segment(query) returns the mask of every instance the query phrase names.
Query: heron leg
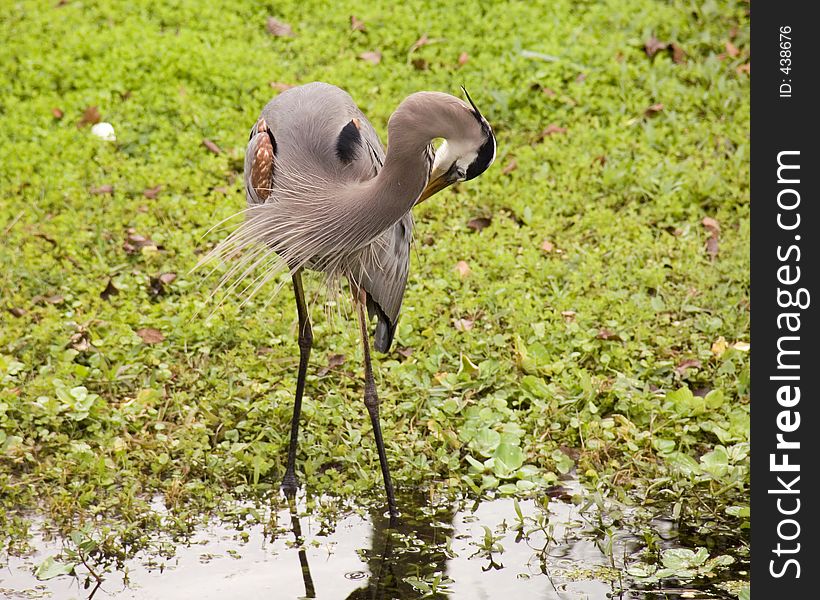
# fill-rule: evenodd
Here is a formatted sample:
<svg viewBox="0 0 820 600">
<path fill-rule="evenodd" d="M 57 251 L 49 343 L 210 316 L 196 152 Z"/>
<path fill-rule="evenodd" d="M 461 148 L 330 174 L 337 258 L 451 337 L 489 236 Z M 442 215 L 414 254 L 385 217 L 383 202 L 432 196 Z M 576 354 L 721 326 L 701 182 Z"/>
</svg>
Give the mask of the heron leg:
<svg viewBox="0 0 820 600">
<path fill-rule="evenodd" d="M 292 277 L 297 306 L 298 320 L 298 343 L 300 351 L 300 357 L 293 415 L 291 423 L 291 431 L 286 470 L 281 486 L 286 495 L 290 496 L 294 495 L 298 486 L 298 482 L 295 472 L 295 465 L 301 407 L 305 384 L 306 375 L 313 338 L 301 277 L 301 270 L 297 270 Z"/>
<path fill-rule="evenodd" d="M 387 497 L 389 513 L 392 521 L 398 516 L 393 487 L 388 467 L 386 454 L 379 419 L 379 402 L 372 370 L 369 341 L 366 313 L 366 292 L 360 287 L 356 293 L 355 303 L 357 308 L 363 347 L 365 376 L 364 403 L 368 411 L 371 421 L 377 447 Z"/>
</svg>

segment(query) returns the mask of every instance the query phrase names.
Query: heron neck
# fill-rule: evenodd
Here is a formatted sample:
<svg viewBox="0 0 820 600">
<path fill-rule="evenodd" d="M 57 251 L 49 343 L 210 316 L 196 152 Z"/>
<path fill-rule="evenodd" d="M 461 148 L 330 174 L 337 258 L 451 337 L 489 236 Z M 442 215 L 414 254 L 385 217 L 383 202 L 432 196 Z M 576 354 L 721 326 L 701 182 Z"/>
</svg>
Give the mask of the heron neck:
<svg viewBox="0 0 820 600">
<path fill-rule="evenodd" d="M 357 220 L 366 231 L 362 231 L 363 236 L 371 239 L 393 225 L 411 210 L 427 184 L 430 166 L 426 152 L 426 145 L 408 144 L 399 139 L 393 140 L 386 153 L 384 165 L 376 177 L 353 186 L 347 191 L 345 204 L 353 213 L 357 213 Z"/>
</svg>

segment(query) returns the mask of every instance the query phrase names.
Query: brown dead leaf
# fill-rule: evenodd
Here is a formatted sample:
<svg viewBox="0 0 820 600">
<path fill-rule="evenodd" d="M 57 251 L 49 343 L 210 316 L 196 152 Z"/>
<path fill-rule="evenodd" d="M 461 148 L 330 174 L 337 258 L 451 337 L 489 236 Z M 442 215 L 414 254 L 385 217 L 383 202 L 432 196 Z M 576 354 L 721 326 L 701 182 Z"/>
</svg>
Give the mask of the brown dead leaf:
<svg viewBox="0 0 820 600">
<path fill-rule="evenodd" d="M 549 124 L 541 133 L 539 136 L 539 140 L 542 140 L 552 135 L 557 134 L 563 134 L 567 132 L 567 129 L 556 124 Z"/>
<path fill-rule="evenodd" d="M 57 294 L 58 295 L 46 296 L 38 295 L 32 298 L 32 303 L 37 304 L 46 303 L 54 305 L 61 304 L 65 300 L 64 296 Z"/>
<path fill-rule="evenodd" d="M 652 58 L 660 51 L 667 49 L 668 44 L 659 40 L 655 36 L 651 36 L 644 44 L 644 49 L 648 57 Z"/>
<path fill-rule="evenodd" d="M 60 120 L 62 119 L 64 115 L 63 111 L 59 108 L 56 107 L 51 109 L 52 114 L 55 119 Z"/>
<path fill-rule="evenodd" d="M 555 97 L 557 93 L 553 90 L 547 87 L 541 87 L 541 90 L 543 94 L 549 97 Z"/>
<path fill-rule="evenodd" d="M 412 53 L 424 46 L 429 45 L 430 41 L 427 34 L 423 34 L 411 47 L 408 52 L 408 54 Z"/>
<path fill-rule="evenodd" d="M 609 340 L 616 341 L 621 341 L 622 339 L 618 334 L 609 330 L 605 328 L 601 328 L 596 336 L 599 339 L 607 341 Z"/>
<path fill-rule="evenodd" d="M 164 334 L 160 331 L 156 329 L 152 328 L 142 328 L 137 330 L 137 335 L 142 339 L 145 344 L 154 344 L 159 343 L 165 340 Z"/>
<path fill-rule="evenodd" d="M 153 243 L 149 238 L 140 234 L 134 233 L 130 233 L 127 239 L 131 242 L 140 245 L 148 245 Z"/>
<path fill-rule="evenodd" d="M 78 126 L 81 127 L 89 125 L 93 125 L 101 121 L 101 115 L 97 106 L 90 106 L 85 109 L 81 118 L 79 122 L 78 121 Z"/>
<path fill-rule="evenodd" d="M 735 58 L 740 54 L 740 50 L 730 41 L 726 41 L 725 44 L 726 53 L 727 53 L 729 57 Z"/>
<path fill-rule="evenodd" d="M 278 37 L 294 37 L 294 33 L 290 25 L 284 22 L 280 21 L 273 17 L 268 17 L 266 24 L 266 29 L 269 34 Z"/>
<path fill-rule="evenodd" d="M 459 319 L 455 319 L 453 322 L 454 326 L 457 331 L 463 332 L 472 330 L 474 325 L 474 321 L 464 318 Z"/>
<path fill-rule="evenodd" d="M 420 58 L 415 58 L 410 62 L 416 70 L 428 70 L 428 64 L 426 60 L 419 57 Z"/>
<path fill-rule="evenodd" d="M 88 332 L 82 329 L 74 333 L 69 339 L 69 346 L 74 349 L 80 352 L 86 352 L 91 346 L 88 337 Z"/>
<path fill-rule="evenodd" d="M 359 55 L 359 58 L 374 65 L 378 65 L 382 59 L 382 55 L 380 51 L 376 50 L 377 51 L 372 51 L 364 52 Z"/>
<path fill-rule="evenodd" d="M 567 322 L 571 322 L 575 321 L 576 313 L 575 311 L 569 310 L 565 310 L 567 311 L 562 311 L 561 314 Z"/>
<path fill-rule="evenodd" d="M 596 156 L 593 160 L 593 164 L 595 164 L 596 163 L 602 167 L 606 165 L 607 159 L 606 155 L 598 155 L 600 156 Z"/>
<path fill-rule="evenodd" d="M 664 105 L 661 103 L 656 103 L 651 105 L 645 109 L 644 114 L 647 117 L 651 117 L 664 110 Z"/>
<path fill-rule="evenodd" d="M 517 159 L 513 158 L 508 161 L 508 163 L 502 168 L 502 174 L 507 175 L 515 171 L 518 167 Z"/>
<path fill-rule="evenodd" d="M 719 241 L 717 235 L 712 235 L 707 239 L 706 244 L 706 250 L 709 255 L 711 260 L 713 261 L 717 258 L 719 251 Z"/>
<path fill-rule="evenodd" d="M 704 217 L 702 221 L 702 225 L 712 234 L 720 234 L 720 226 L 717 220 L 713 218 L 709 217 Z"/>
<path fill-rule="evenodd" d="M 156 199 L 162 189 L 162 185 L 160 184 L 150 188 L 146 188 L 143 192 L 144 197 L 150 199 Z"/>
<path fill-rule="evenodd" d="M 750 76 L 750 62 L 748 62 L 737 66 L 736 71 L 738 74 L 745 73 Z"/>
<path fill-rule="evenodd" d="M 711 346 L 711 352 L 715 357 L 719 358 L 727 351 L 728 345 L 724 337 L 720 335 L 713 343 Z"/>
<path fill-rule="evenodd" d="M 92 187 L 88 190 L 91 194 L 100 195 L 109 195 L 113 194 L 114 190 L 113 186 L 109 184 L 104 184 L 104 185 Z"/>
<path fill-rule="evenodd" d="M 119 294 L 119 290 L 113 283 L 113 281 L 110 277 L 105 288 L 99 295 L 101 299 L 108 301 L 111 296 Z"/>
<path fill-rule="evenodd" d="M 151 277 L 149 283 L 149 292 L 152 296 L 157 297 L 164 295 L 166 292 L 166 288 L 165 283 L 161 281 L 160 277 Z"/>
<path fill-rule="evenodd" d="M 366 26 L 363 20 L 359 19 L 355 15 L 351 15 L 350 20 L 350 27 L 352 31 L 366 32 Z"/>
<path fill-rule="evenodd" d="M 129 234 L 123 244 L 123 248 L 127 253 L 134 254 L 138 252 L 143 248 L 158 248 L 157 244 L 148 237 L 135 233 L 129 233 Z"/>
<path fill-rule="evenodd" d="M 400 347 L 398 348 L 397 349 L 397 353 L 405 358 L 409 358 L 413 353 L 414 352 L 414 348 L 410 347 Z"/>
<path fill-rule="evenodd" d="M 719 247 L 720 225 L 716 219 L 709 217 L 704 217 L 702 224 L 710 234 L 706 242 L 706 250 L 712 261 L 713 261 L 717 258 L 719 251 Z"/>
<path fill-rule="evenodd" d="M 33 234 L 35 238 L 36 237 L 44 240 L 50 244 L 51 246 L 56 248 L 58 245 L 57 241 L 49 235 L 43 232 L 38 231 Z"/>
<path fill-rule="evenodd" d="M 543 251 L 547 253 L 551 253 L 554 251 L 555 247 L 553 243 L 548 240 L 544 240 L 540 246 Z"/>
<path fill-rule="evenodd" d="M 485 217 L 474 217 L 468 221 L 467 226 L 469 228 L 475 232 L 479 232 L 487 227 L 491 224 L 491 218 Z"/>
<path fill-rule="evenodd" d="M 318 376 L 322 377 L 328 374 L 332 370 L 345 364 L 346 360 L 346 356 L 343 354 L 328 354 L 327 359 L 327 365 L 319 369 L 317 373 Z"/>
<path fill-rule="evenodd" d="M 686 62 L 686 53 L 678 44 L 672 43 L 669 48 L 671 51 L 672 59 L 675 64 L 682 64 Z"/>
<path fill-rule="evenodd" d="M 162 283 L 166 285 L 171 284 L 177 277 L 176 273 L 171 272 L 167 272 L 159 275 L 158 279 Z"/>
<path fill-rule="evenodd" d="M 270 82 L 269 84 L 271 88 L 277 91 L 282 92 L 295 87 L 294 85 L 282 82 Z"/>
<path fill-rule="evenodd" d="M 701 362 L 696 359 L 688 359 L 679 363 L 675 368 L 676 372 L 680 375 L 683 376 L 686 370 L 690 368 L 701 368 Z"/>
<path fill-rule="evenodd" d="M 469 56 L 467 52 L 463 52 L 459 55 L 458 62 L 459 66 L 464 66 L 469 60 Z"/>
<path fill-rule="evenodd" d="M 465 278 L 471 273 L 471 269 L 466 261 L 460 260 L 462 261 L 458 261 L 454 268 L 454 269 L 458 274 L 461 278 Z"/>
<path fill-rule="evenodd" d="M 207 139 L 203 139 L 203 144 L 208 150 L 214 154 L 218 155 L 222 153 L 222 150 L 212 141 L 206 138 Z"/>
<path fill-rule="evenodd" d="M 17 307 L 12 307 L 7 309 L 9 313 L 11 313 L 14 317 L 19 318 L 28 313 L 25 309 Z"/>
</svg>

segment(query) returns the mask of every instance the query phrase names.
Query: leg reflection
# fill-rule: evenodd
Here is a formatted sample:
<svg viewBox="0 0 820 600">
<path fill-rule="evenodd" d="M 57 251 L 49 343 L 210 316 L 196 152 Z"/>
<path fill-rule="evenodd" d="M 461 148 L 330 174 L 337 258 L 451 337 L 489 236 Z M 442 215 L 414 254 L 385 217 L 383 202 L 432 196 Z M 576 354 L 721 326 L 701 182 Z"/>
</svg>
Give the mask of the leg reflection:
<svg viewBox="0 0 820 600">
<path fill-rule="evenodd" d="M 290 511 L 292 529 L 296 542 L 299 546 L 298 553 L 305 590 L 305 598 L 316 598 L 314 584 L 312 578 L 302 535 L 301 527 L 296 506 L 295 495 L 288 493 L 288 499 Z"/>
<path fill-rule="evenodd" d="M 388 600 L 418 597 L 420 591 L 410 582 L 428 578 L 437 573 L 446 574 L 447 555 L 446 550 L 447 538 L 452 535 L 455 509 L 448 505 L 431 510 L 420 510 L 426 500 L 418 497 L 405 497 L 400 500 L 400 504 L 406 512 L 397 520 L 385 516 L 381 510 L 371 512 L 372 531 L 371 550 L 367 553 L 370 576 L 366 584 L 349 595 L 347 600 Z M 446 598 L 446 595 L 435 595 L 431 598 Z"/>
</svg>

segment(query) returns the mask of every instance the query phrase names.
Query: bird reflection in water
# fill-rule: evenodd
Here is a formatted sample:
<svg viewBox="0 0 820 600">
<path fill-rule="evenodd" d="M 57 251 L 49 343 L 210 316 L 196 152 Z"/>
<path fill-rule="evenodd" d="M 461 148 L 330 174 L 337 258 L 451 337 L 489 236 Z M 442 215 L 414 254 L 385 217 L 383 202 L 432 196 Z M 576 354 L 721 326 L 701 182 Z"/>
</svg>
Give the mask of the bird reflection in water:
<svg viewBox="0 0 820 600">
<path fill-rule="evenodd" d="M 448 537 L 452 535 L 455 507 L 447 503 L 430 508 L 417 496 L 403 498 L 402 507 L 422 507 L 413 514 L 404 514 L 398 517 L 389 517 L 379 506 L 370 511 L 371 532 L 370 547 L 358 553 L 368 568 L 346 573 L 345 577 L 350 580 L 362 579 L 362 585 L 347 596 L 348 600 L 382 600 L 406 598 L 418 595 L 418 591 L 408 581 L 446 572 Z M 304 598 L 323 598 L 320 581 L 318 590 L 312 576 L 295 499 L 291 497 L 289 501 L 291 529 L 298 546 L 298 554 L 305 591 Z"/>
</svg>

